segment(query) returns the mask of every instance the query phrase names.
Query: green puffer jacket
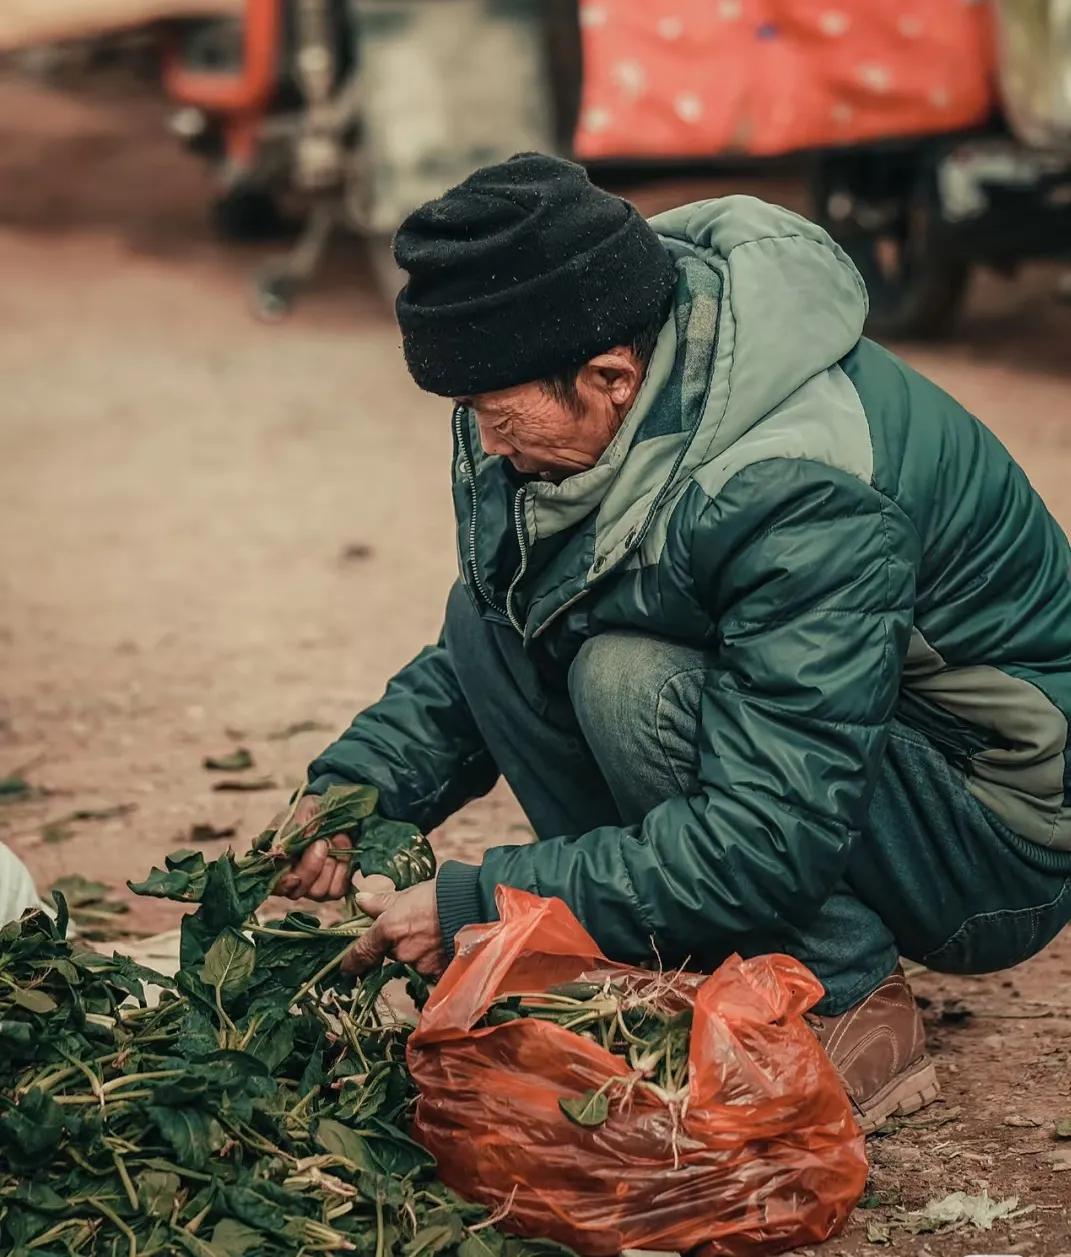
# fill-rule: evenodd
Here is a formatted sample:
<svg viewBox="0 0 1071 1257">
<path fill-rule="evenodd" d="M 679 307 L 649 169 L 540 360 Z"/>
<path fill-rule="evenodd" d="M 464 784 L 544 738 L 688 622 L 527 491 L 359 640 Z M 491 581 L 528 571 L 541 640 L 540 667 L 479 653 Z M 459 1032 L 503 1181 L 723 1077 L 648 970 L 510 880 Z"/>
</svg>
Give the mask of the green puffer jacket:
<svg viewBox="0 0 1071 1257">
<path fill-rule="evenodd" d="M 683 206 L 652 221 L 679 268 L 675 309 L 658 342 L 642 391 L 599 464 L 558 484 L 534 483 L 517 492 L 499 458 L 482 455 L 473 416 L 457 411 L 454 487 L 462 575 L 486 616 L 508 620 L 547 664 L 565 671 L 586 638 L 620 626 L 693 643 L 711 652 L 700 725 L 700 791 L 656 806 L 641 825 L 488 851 L 477 876 L 480 911 L 489 920 L 498 882 L 564 898 L 612 957 L 649 961 L 652 937 L 664 961 L 715 953 L 735 938 L 809 920 L 837 882 L 862 825 L 892 718 L 919 729 L 963 769 L 971 791 L 1021 835 L 1040 845 L 1071 850 L 1067 717 L 1071 711 L 1071 585 L 1067 540 L 998 440 L 942 391 L 861 335 L 868 301 L 856 268 L 822 230 L 792 213 L 744 196 Z M 443 648 L 425 650 L 311 767 L 317 789 L 336 779 L 370 781 L 382 790 L 385 811 L 428 828 L 494 783 L 495 769 L 466 709 Z"/>
</svg>

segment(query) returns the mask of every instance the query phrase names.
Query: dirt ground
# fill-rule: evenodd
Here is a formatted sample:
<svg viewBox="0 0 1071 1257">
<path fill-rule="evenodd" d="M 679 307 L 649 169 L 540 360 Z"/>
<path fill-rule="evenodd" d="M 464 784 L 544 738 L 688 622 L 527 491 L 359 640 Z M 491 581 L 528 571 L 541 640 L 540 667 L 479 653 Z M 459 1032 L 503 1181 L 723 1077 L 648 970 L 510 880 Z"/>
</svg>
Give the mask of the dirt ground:
<svg viewBox="0 0 1071 1257">
<path fill-rule="evenodd" d="M 267 326 L 249 316 L 246 287 L 253 254 L 216 245 L 205 224 L 209 176 L 163 132 L 161 108 L 100 95 L 87 99 L 0 79 L 0 660 L 0 775 L 21 771 L 49 795 L 0 807 L 0 835 L 28 861 L 42 888 L 74 871 L 120 887 L 207 821 L 247 839 L 277 810 L 313 753 L 379 692 L 391 672 L 436 634 L 455 563 L 447 485 L 448 412 L 409 383 L 394 330 L 357 249 L 341 250 L 319 286 L 285 325 Z M 857 1257 L 887 1238 L 899 1253 L 1071 1255 L 1071 1141 L 1056 1141 L 1053 1122 L 1071 1116 L 1071 930 L 1041 956 L 1011 973 L 976 979 L 917 978 L 943 1083 L 944 1102 L 870 1142 L 874 1192 L 847 1232 L 822 1252 Z M 1055 298 L 1056 271 L 1039 267 L 1013 281 L 982 277 L 956 339 L 941 348 L 906 349 L 908 358 L 978 413 L 1012 449 L 1063 524 L 1071 526 L 1071 310 Z M 896 1213 L 958 1190 L 983 1190 L 1031 1210 L 992 1229 L 913 1235 Z M 485 845 L 525 839 L 524 817 L 501 789 L 436 834 L 440 854 L 476 856 Z M 255 793 L 217 793 L 201 759 L 247 745 L 271 787 Z M 695 183 L 644 189 L 646 206 L 711 194 L 717 187 Z M 146 930 L 174 923 L 165 906 L 135 900 L 127 921 Z M 61 821 L 74 810 L 132 806 L 114 819 Z M 272 736 L 303 720 L 324 727 L 286 737 Z"/>
</svg>

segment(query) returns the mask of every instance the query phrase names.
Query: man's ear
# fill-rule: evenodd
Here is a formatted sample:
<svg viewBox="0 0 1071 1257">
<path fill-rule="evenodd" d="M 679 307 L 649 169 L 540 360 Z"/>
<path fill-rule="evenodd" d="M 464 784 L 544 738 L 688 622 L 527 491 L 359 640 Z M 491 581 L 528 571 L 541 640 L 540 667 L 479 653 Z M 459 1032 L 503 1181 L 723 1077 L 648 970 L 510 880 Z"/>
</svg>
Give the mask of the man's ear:
<svg viewBox="0 0 1071 1257">
<path fill-rule="evenodd" d="M 643 378 L 643 366 L 632 350 L 622 346 L 613 348 L 589 360 L 580 371 L 585 384 L 597 391 L 604 393 L 615 406 L 630 405 L 638 391 Z"/>
</svg>

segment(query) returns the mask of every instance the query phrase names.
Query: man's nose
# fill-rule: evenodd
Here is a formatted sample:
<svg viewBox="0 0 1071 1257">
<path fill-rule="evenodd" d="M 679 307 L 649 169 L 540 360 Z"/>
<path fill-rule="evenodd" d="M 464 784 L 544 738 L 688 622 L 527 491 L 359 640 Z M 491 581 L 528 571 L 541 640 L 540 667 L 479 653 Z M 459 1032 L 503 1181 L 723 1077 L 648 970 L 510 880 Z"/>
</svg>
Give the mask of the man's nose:
<svg viewBox="0 0 1071 1257">
<path fill-rule="evenodd" d="M 493 431 L 481 429 L 480 434 L 481 444 L 485 453 L 490 456 L 497 455 L 508 456 L 514 452 L 513 447 L 507 439 L 500 434 Z"/>
</svg>

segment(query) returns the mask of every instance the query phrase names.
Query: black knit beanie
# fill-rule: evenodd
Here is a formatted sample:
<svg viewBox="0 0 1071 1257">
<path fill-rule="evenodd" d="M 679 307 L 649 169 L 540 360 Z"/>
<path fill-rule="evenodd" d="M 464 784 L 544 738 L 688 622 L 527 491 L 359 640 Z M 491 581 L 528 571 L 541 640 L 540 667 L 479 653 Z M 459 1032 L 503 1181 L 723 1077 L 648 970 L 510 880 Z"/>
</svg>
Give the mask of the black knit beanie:
<svg viewBox="0 0 1071 1257">
<path fill-rule="evenodd" d="M 595 188 L 579 164 L 536 153 L 525 153 L 479 171 L 407 217 L 393 240 L 395 259 L 410 276 L 395 303 L 409 371 L 422 390 L 446 396 L 470 395 L 534 381 L 580 364 L 635 335 L 664 312 L 674 280 L 674 265 L 652 229 L 631 203 Z"/>
</svg>

